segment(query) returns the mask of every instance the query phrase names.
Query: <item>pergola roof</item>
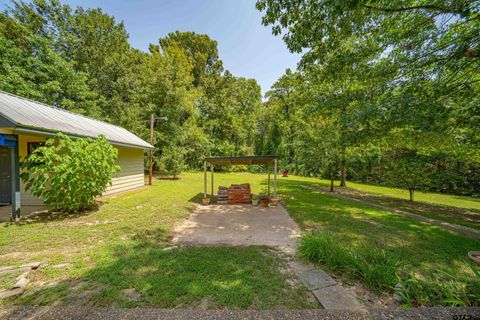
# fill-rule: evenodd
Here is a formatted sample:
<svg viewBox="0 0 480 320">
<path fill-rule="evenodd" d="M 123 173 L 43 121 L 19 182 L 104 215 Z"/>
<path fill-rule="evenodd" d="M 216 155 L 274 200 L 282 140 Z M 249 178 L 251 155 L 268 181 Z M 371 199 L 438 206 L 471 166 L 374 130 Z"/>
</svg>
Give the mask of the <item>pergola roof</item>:
<svg viewBox="0 0 480 320">
<path fill-rule="evenodd" d="M 204 161 L 211 164 L 216 165 L 264 165 L 273 164 L 277 157 L 275 156 L 246 156 L 242 157 L 213 157 L 205 158 Z"/>
</svg>

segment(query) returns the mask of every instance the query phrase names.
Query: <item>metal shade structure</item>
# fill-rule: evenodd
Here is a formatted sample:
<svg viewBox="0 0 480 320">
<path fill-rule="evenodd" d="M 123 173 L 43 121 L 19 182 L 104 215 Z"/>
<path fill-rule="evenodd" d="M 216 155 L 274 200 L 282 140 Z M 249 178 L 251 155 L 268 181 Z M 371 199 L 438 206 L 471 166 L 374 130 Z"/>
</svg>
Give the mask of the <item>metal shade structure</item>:
<svg viewBox="0 0 480 320">
<path fill-rule="evenodd" d="M 277 182 L 278 160 L 277 156 L 254 156 L 232 157 L 209 157 L 204 159 L 204 198 L 208 197 L 207 196 L 207 167 L 209 163 L 211 166 L 211 195 L 214 196 L 214 165 L 220 166 L 227 165 L 274 165 L 274 184 L 273 197 L 275 198 L 277 194 Z M 268 175 L 268 190 L 270 190 L 270 172 Z"/>
</svg>

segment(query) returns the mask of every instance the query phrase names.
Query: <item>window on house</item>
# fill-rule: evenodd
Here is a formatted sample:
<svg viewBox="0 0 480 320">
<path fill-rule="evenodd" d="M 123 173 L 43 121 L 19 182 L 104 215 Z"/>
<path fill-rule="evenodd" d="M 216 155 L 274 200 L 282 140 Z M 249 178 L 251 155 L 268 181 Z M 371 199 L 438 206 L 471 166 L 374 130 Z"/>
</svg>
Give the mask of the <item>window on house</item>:
<svg viewBox="0 0 480 320">
<path fill-rule="evenodd" d="M 30 155 L 32 154 L 34 150 L 45 145 L 45 143 L 43 142 L 28 142 L 27 145 L 27 154 Z"/>
</svg>

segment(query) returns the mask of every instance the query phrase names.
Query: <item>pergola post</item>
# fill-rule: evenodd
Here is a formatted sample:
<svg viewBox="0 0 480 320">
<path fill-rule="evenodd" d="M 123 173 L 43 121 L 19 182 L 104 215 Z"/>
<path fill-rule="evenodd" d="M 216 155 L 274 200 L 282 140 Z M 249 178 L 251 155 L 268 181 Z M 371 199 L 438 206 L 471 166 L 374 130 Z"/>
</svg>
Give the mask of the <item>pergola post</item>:
<svg viewBox="0 0 480 320">
<path fill-rule="evenodd" d="M 211 195 L 213 199 L 214 193 L 214 167 L 212 163 L 211 168 Z"/>
<path fill-rule="evenodd" d="M 277 196 L 277 173 L 278 169 L 277 166 L 278 162 L 277 164 L 277 159 L 274 159 L 274 186 L 273 197 L 276 198 Z"/>
<path fill-rule="evenodd" d="M 268 197 L 270 197 L 270 177 L 271 175 L 269 171 L 268 173 L 268 182 L 267 189 Z"/>
<path fill-rule="evenodd" d="M 207 163 L 208 162 L 204 161 L 204 198 L 207 198 Z"/>
</svg>

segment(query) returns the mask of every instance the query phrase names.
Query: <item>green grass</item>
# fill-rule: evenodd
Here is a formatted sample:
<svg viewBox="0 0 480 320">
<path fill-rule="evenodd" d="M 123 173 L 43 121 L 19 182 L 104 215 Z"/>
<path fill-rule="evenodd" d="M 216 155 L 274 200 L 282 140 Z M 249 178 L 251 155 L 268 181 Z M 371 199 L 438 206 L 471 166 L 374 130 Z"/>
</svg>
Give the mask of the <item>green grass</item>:
<svg viewBox="0 0 480 320">
<path fill-rule="evenodd" d="M 24 270 L 20 271 L 14 270 L 11 271 L 6 273 L 1 274 L 0 277 L 0 291 L 3 290 L 11 289 L 17 282 L 17 278 L 25 272 Z"/>
<path fill-rule="evenodd" d="M 474 274 L 467 256 L 468 251 L 480 248 L 480 241 L 447 231 L 438 227 L 423 223 L 363 204 L 357 202 L 343 200 L 314 191 L 317 184 L 316 179 L 298 178 L 291 179 L 281 182 L 282 192 L 288 203 L 288 211 L 303 229 L 327 231 L 334 235 L 339 245 L 355 253 L 366 247 L 372 250 L 383 250 L 387 255 L 398 258 L 402 267 L 399 271 L 414 275 L 430 286 L 441 290 L 441 282 L 453 283 L 452 287 L 459 288 L 466 286 L 472 286 L 478 290 L 479 280 Z M 347 282 L 350 278 L 348 274 L 340 270 L 339 275 L 345 275 Z M 480 291 L 475 291 L 480 296 Z"/>
<path fill-rule="evenodd" d="M 264 247 L 234 248 L 200 248 L 170 249 L 167 239 L 174 225 L 189 215 L 195 201 L 201 198 L 203 189 L 203 173 L 183 173 L 180 180 L 155 180 L 153 187 L 107 200 L 100 209 L 84 215 L 64 216 L 52 216 L 27 222 L 19 225 L 0 224 L 0 266 L 16 265 L 39 260 L 47 262 L 47 266 L 34 273 L 26 293 L 18 300 L 4 300 L 0 303 L 22 303 L 40 305 L 48 305 L 61 303 L 109 306 L 196 307 L 240 309 L 295 308 L 313 307 L 307 301 L 304 287 L 287 286 L 289 275 L 278 271 L 286 266 L 275 252 Z M 279 193 L 287 202 L 287 209 L 303 230 L 325 230 L 334 236 L 336 245 L 348 251 L 345 259 L 365 259 L 365 264 L 355 264 L 362 276 L 350 277 L 349 262 L 341 268 L 332 265 L 328 266 L 346 281 L 359 279 L 383 292 L 393 283 L 386 267 L 387 278 L 374 277 L 379 271 L 373 267 L 369 269 L 370 261 L 378 261 L 384 253 L 387 261 L 398 261 L 401 271 L 422 281 L 421 286 L 411 287 L 421 292 L 451 291 L 477 283 L 466 252 L 480 248 L 479 241 L 356 202 L 341 200 L 315 191 L 315 186 L 322 182 L 316 179 L 290 176 L 279 180 Z M 250 183 L 254 192 L 258 193 L 265 190 L 266 176 L 243 173 L 218 173 L 215 177 L 215 185 L 229 185 L 233 183 Z M 428 306 L 431 298 L 428 294 L 420 303 Z M 368 256 L 369 251 L 380 253 Z"/>
<path fill-rule="evenodd" d="M 418 198 L 413 202 L 408 200 L 408 192 L 404 190 L 379 186 L 354 183 L 348 182 L 348 188 L 336 188 L 335 192 L 345 196 L 366 201 L 384 206 L 402 210 L 420 215 L 429 218 L 463 226 L 474 229 L 480 230 L 480 210 L 474 206 L 479 204 L 478 199 L 470 197 L 460 197 L 451 195 L 428 193 L 418 193 L 423 196 Z M 329 190 L 327 186 L 327 181 L 321 180 L 318 184 L 326 190 Z"/>
<path fill-rule="evenodd" d="M 459 208 L 480 210 L 480 198 L 452 195 L 438 193 L 434 193 L 415 191 L 415 201 L 433 204 Z M 347 182 L 348 187 L 357 189 L 361 191 L 405 200 L 409 200 L 409 193 L 407 190 L 382 186 L 357 183 L 351 182 Z M 330 181 L 325 180 L 321 180 L 321 183 L 326 186 L 330 186 Z M 337 180 L 336 185 L 339 184 Z"/>
<path fill-rule="evenodd" d="M 0 304 L 17 303 L 38 305 L 69 304 L 132 307 L 142 306 L 171 308 L 176 307 L 189 307 L 243 309 L 251 308 L 260 309 L 318 307 L 306 301 L 306 288 L 299 286 L 290 286 L 288 280 L 292 275 L 278 271 L 285 268 L 285 263 L 274 250 L 263 247 L 233 248 L 170 248 L 167 239 L 174 225 L 189 215 L 195 201 L 200 198 L 203 187 L 203 176 L 199 173 L 184 173 L 179 180 L 155 180 L 153 187 L 108 199 L 99 210 L 80 215 L 64 216 L 50 216 L 25 222 L 19 225 L 0 224 L 0 266 L 17 265 L 33 261 L 43 261 L 49 264 L 32 275 L 32 281 L 24 295 L 20 299 L 2 300 Z M 265 175 L 219 174 L 215 182 L 227 185 L 233 183 L 250 182 L 257 193 L 264 188 Z"/>
</svg>

